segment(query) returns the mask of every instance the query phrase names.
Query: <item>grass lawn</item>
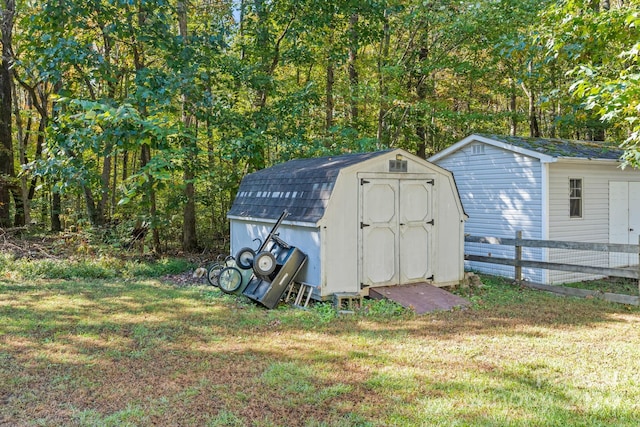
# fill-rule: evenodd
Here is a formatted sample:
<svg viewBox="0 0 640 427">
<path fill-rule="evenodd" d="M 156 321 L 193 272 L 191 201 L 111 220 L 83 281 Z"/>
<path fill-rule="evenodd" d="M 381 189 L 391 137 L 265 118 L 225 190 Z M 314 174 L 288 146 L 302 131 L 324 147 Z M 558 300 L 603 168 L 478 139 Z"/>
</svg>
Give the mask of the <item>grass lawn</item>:
<svg viewBox="0 0 640 427">
<path fill-rule="evenodd" d="M 637 296 L 639 291 L 638 281 L 633 279 L 621 278 L 606 278 L 604 279 L 600 279 L 583 282 L 565 284 L 562 286 L 574 287 L 591 290 L 628 295 Z"/>
<path fill-rule="evenodd" d="M 227 296 L 208 286 L 180 286 L 163 279 L 136 276 L 93 279 L 43 279 L 47 274 L 14 274 L 8 266 L 0 270 L 0 425 L 49 426 L 69 425 L 90 426 L 457 426 L 640 426 L 640 309 L 593 300 L 563 298 L 536 291 L 518 288 L 494 278 L 484 278 L 485 287 L 464 292 L 473 302 L 471 309 L 416 316 L 388 302 L 369 302 L 355 315 L 337 315 L 328 304 L 317 304 L 307 311 L 285 307 L 265 311 L 241 298 Z"/>
</svg>

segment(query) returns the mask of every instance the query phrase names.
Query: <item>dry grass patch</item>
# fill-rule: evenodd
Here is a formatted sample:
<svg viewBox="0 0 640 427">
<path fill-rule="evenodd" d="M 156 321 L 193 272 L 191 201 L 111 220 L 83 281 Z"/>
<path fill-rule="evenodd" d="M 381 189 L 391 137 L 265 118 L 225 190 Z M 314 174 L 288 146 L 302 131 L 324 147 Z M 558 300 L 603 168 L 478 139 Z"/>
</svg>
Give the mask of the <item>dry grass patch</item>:
<svg viewBox="0 0 640 427">
<path fill-rule="evenodd" d="M 566 299 L 514 287 L 492 278 L 484 288 L 467 291 L 473 308 L 417 317 L 388 304 L 372 302 L 354 316 L 337 316 L 328 306 L 318 304 L 308 312 L 285 307 L 269 311 L 203 286 L 180 287 L 154 280 L 105 281 L 76 281 L 0 282 L 0 425 L 141 425 L 275 426 L 572 425 L 639 425 L 640 417 L 640 310 L 593 300 Z"/>
</svg>

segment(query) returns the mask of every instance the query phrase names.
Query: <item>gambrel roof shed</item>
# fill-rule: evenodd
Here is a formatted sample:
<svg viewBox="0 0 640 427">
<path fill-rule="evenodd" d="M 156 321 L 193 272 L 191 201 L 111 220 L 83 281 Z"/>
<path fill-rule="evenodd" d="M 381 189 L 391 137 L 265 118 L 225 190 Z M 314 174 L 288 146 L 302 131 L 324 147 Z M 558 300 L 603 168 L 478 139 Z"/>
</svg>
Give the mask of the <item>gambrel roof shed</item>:
<svg viewBox="0 0 640 427">
<path fill-rule="evenodd" d="M 616 243 L 637 244 L 640 227 L 640 216 L 631 212 L 640 212 L 640 171 L 630 168 L 622 169 L 620 159 L 623 152 L 618 146 L 601 142 L 579 141 L 551 138 L 535 138 L 482 134 L 472 134 L 428 159 L 452 172 L 456 178 L 462 201 L 470 218 L 466 225 L 466 233 L 471 235 L 514 238 L 516 231 L 523 231 L 523 238 L 554 240 L 579 241 L 594 243 Z M 525 277 L 532 282 L 545 283 L 558 283 L 593 278 L 573 273 L 528 269 Z M 571 263 L 577 253 L 553 249 L 526 249 L 528 259 Z M 467 243 L 466 250 L 467 254 L 501 257 L 513 257 L 512 249 Z M 467 266 L 475 270 L 513 277 L 513 268 L 470 262 Z M 589 264 L 606 267 L 628 264 L 630 260 L 624 257 L 616 259 L 605 254 L 600 257 L 585 258 Z"/>
<path fill-rule="evenodd" d="M 291 160 L 256 172 L 244 177 L 233 204 L 228 214 L 229 217 L 247 217 L 257 219 L 273 219 L 278 217 L 285 208 L 289 211 L 288 221 L 316 224 L 324 215 L 326 207 L 330 198 L 340 171 L 346 168 L 381 155 L 389 151 L 381 151 L 370 153 L 347 154 L 338 156 Z"/>
<path fill-rule="evenodd" d="M 282 239 L 304 251 L 309 258 L 299 279 L 316 287 L 316 298 L 324 298 L 336 292 L 366 292 L 369 287 L 421 282 L 428 281 L 437 285 L 457 283 L 463 276 L 463 233 L 465 216 L 451 173 L 405 151 L 397 149 L 368 153 L 358 153 L 290 161 L 244 176 L 228 216 L 231 223 L 231 253 L 248 246 L 255 246 L 254 239 L 263 237 L 285 208 L 290 214 L 279 229 Z"/>
</svg>

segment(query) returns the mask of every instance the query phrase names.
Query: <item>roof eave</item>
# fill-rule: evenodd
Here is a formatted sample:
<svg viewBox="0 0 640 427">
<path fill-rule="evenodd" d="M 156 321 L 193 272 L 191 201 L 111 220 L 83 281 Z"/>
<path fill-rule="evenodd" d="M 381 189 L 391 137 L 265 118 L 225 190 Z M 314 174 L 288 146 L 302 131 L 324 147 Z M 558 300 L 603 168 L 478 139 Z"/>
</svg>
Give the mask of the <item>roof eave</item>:
<svg viewBox="0 0 640 427">
<path fill-rule="evenodd" d="M 232 220 L 236 220 L 248 222 L 254 222 L 275 223 L 277 220 L 277 218 L 266 218 L 247 216 L 227 215 L 227 219 Z M 318 228 L 320 220 L 314 222 L 296 221 L 292 221 L 284 220 L 281 224 L 303 227 Z"/>
<path fill-rule="evenodd" d="M 570 157 L 562 156 L 558 156 L 558 160 L 562 162 L 581 163 L 593 163 L 616 164 L 620 165 L 622 163 L 621 160 L 617 159 L 590 158 Z"/>
<path fill-rule="evenodd" d="M 432 156 L 427 160 L 431 162 L 436 162 L 459 150 L 475 141 L 476 142 L 481 142 L 500 148 L 521 154 L 530 157 L 538 159 L 542 163 L 552 163 L 558 160 L 556 157 L 551 156 L 531 150 L 520 147 L 500 141 L 480 135 L 472 134 L 442 151 Z"/>
</svg>

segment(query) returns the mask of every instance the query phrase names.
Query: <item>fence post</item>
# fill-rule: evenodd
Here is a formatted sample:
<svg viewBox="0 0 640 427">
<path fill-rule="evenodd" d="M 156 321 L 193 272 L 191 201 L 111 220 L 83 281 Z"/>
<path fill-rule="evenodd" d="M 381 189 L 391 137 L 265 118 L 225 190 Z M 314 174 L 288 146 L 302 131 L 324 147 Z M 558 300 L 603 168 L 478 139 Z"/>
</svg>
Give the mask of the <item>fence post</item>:
<svg viewBox="0 0 640 427">
<path fill-rule="evenodd" d="M 521 264 L 522 256 L 522 247 L 520 241 L 522 238 L 522 231 L 520 230 L 516 232 L 515 255 L 514 266 L 515 264 L 515 279 L 516 283 L 520 284 L 522 280 L 522 268 Z"/>
</svg>

